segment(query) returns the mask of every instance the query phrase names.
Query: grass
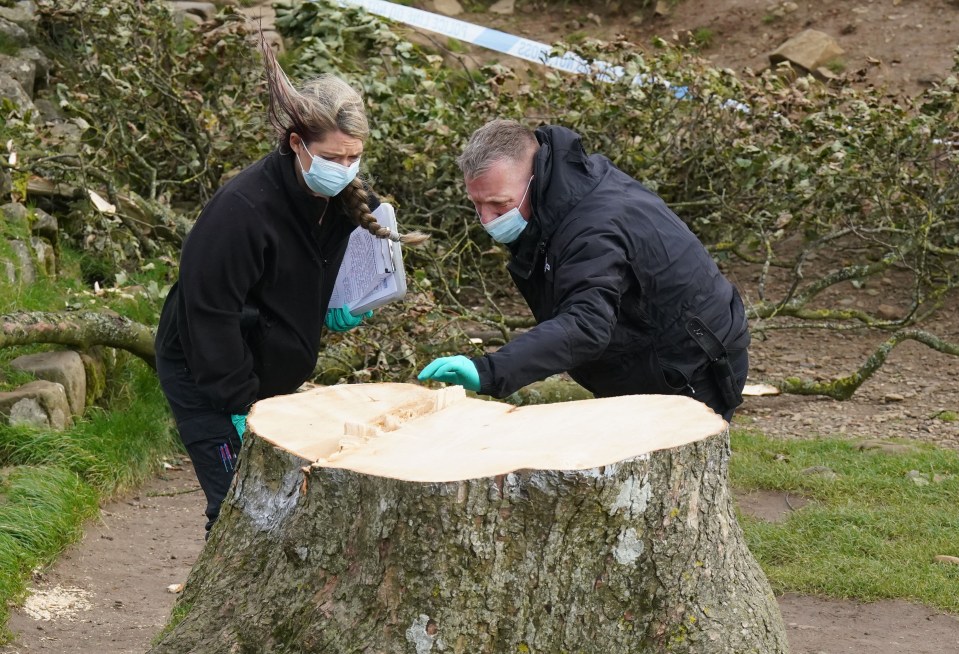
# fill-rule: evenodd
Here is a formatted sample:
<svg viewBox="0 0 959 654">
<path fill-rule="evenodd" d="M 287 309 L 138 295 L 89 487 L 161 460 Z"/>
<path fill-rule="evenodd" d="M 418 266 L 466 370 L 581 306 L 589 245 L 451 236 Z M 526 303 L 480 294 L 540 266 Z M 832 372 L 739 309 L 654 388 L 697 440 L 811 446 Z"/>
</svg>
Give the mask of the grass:
<svg viewBox="0 0 959 654">
<path fill-rule="evenodd" d="M 842 73 L 845 69 L 845 63 L 842 59 L 838 58 L 834 58 L 827 62 L 825 66 L 828 70 L 837 75 Z"/>
<path fill-rule="evenodd" d="M 700 27 L 693 32 L 691 36 L 692 42 L 696 47 L 703 48 L 707 48 L 712 44 L 715 37 L 714 31 L 705 27 Z"/>
<path fill-rule="evenodd" d="M 0 425 L 0 642 L 11 638 L 5 627 L 8 607 L 23 600 L 31 571 L 53 562 L 63 549 L 81 536 L 84 521 L 97 514 L 99 501 L 138 487 L 155 472 L 161 460 L 179 450 L 167 407 L 154 372 L 136 358 L 120 353 L 117 365 L 111 369 L 104 396 L 69 428 L 60 432 L 20 426 Z M 160 306 L 169 282 L 170 263 L 162 260 L 148 261 L 118 271 L 109 260 L 63 246 L 59 253 L 57 278 L 39 274 L 35 284 L 10 283 L 5 276 L 0 277 L 0 314 L 17 311 L 110 310 L 150 326 L 156 323 Z M 16 356 L 48 349 L 41 345 L 0 348 L 0 390 L 9 390 L 33 379 L 30 375 L 12 369 L 9 363 Z M 0 258 L 15 260 L 6 238 L 17 238 L 29 242 L 25 226 L 6 224 L 0 244 Z M 103 279 L 101 293 L 94 292 L 92 279 Z"/>
<path fill-rule="evenodd" d="M 152 370 L 131 357 L 114 371 L 103 406 L 92 408 L 69 429 L 61 432 L 0 425 L 0 466 L 9 473 L 0 476 L 0 625 L 6 625 L 7 607 L 22 600 L 30 571 L 53 562 L 65 546 L 80 538 L 84 521 L 97 514 L 98 501 L 137 487 L 155 472 L 160 460 L 178 450 L 165 402 Z M 11 637 L 3 626 L 0 630 L 0 642 Z"/>
<path fill-rule="evenodd" d="M 0 425 L 0 465 L 16 465 L 53 466 L 69 470 L 80 476 L 82 480 L 104 496 L 110 496 L 136 487 L 155 471 L 156 461 L 176 450 L 176 441 L 171 431 L 167 406 L 153 372 L 140 362 L 131 360 L 116 372 L 111 380 L 107 407 L 93 407 L 69 429 L 61 432 Z"/>
<path fill-rule="evenodd" d="M 53 466 L 41 467 L 20 466 L 6 469 L 0 481 L 0 497 L 4 498 L 0 506 L 0 593 L 5 601 L 0 608 L 5 624 L 8 602 L 21 598 L 24 592 L 24 578 L 37 566 L 49 562 L 68 544 L 80 536 L 82 520 L 97 514 L 97 496 L 95 491 L 70 470 Z"/>
<path fill-rule="evenodd" d="M 17 54 L 20 50 L 20 47 L 13 37 L 6 34 L 0 33 L 0 54 L 12 56 Z"/>
<path fill-rule="evenodd" d="M 959 613 L 959 566 L 937 563 L 933 557 L 941 554 L 959 556 L 959 453 L 917 444 L 912 454 L 892 454 L 876 451 L 859 451 L 852 442 L 834 439 L 790 441 L 776 440 L 743 430 L 732 433 L 731 485 L 742 491 L 761 489 L 792 492 L 812 501 L 783 522 L 772 524 L 745 515 L 740 518 L 750 548 L 777 591 L 791 591 L 868 601 L 889 598 L 907 599 Z M 835 473 L 835 477 L 802 471 L 824 465 Z M 927 484 L 919 485 L 908 475 L 915 470 Z"/>
<path fill-rule="evenodd" d="M 171 611 L 171 615 L 161 631 L 154 636 L 151 640 L 151 644 L 156 644 L 160 642 L 171 632 L 176 628 L 179 624 L 191 611 L 194 603 L 190 602 L 177 601 L 174 605 Z"/>
</svg>

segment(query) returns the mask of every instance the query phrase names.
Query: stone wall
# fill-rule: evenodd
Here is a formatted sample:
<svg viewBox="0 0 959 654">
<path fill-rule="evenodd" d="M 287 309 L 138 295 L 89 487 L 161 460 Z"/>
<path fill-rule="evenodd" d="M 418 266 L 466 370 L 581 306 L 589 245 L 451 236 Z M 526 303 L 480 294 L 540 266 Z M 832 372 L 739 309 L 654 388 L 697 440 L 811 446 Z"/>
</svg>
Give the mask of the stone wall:
<svg viewBox="0 0 959 654">
<path fill-rule="evenodd" d="M 0 392 L 0 422 L 11 424 L 27 424 L 43 428 L 64 429 L 104 393 L 106 373 L 116 361 L 116 352 L 105 348 L 92 348 L 84 351 L 54 350 L 21 356 L 10 362 L 10 368 L 29 375 L 35 379 L 9 392 Z M 48 79 L 51 63 L 33 42 L 36 31 L 36 4 L 31 0 L 19 0 L 9 7 L 0 6 L 0 37 L 10 54 L 0 54 L 0 102 L 10 102 L 15 114 L 35 124 L 46 124 L 61 138 L 60 149 L 69 150 L 69 141 L 79 141 L 80 130 L 61 116 L 52 97 Z M 3 154 L 9 166 L 0 168 L 0 231 L 5 247 L 0 248 L 0 280 L 13 289 L 21 289 L 42 279 L 54 279 L 58 276 L 59 225 L 56 217 L 39 208 L 29 208 L 20 202 L 11 201 L 12 179 L 8 168 L 15 164 L 16 153 L 8 151 Z"/>
<path fill-rule="evenodd" d="M 36 378 L 10 392 L 0 392 L 0 422 L 58 429 L 65 428 L 104 392 L 106 373 L 115 361 L 116 352 L 105 348 L 96 348 L 90 351 L 57 350 L 22 356 L 11 362 L 11 367 Z M 50 138 L 44 142 L 53 154 L 78 151 L 83 125 L 62 115 L 49 80 L 52 63 L 36 45 L 37 9 L 34 0 L 18 0 L 10 6 L 0 6 L 0 43 L 9 54 L 0 54 L 0 104 L 11 103 L 11 115 L 43 128 Z M 0 168 L 0 281 L 13 289 L 20 289 L 45 279 L 56 279 L 59 272 L 58 261 L 60 230 L 58 218 L 38 207 L 29 207 L 16 200 L 21 194 L 13 194 L 13 179 L 9 171 L 16 165 L 16 152 L 8 146 L 0 155 L 9 164 Z M 233 5 L 263 30 L 264 37 L 278 52 L 283 50 L 282 38 L 273 30 L 274 14 L 270 2 L 241 3 L 237 0 L 217 0 L 213 2 L 167 2 L 186 27 L 197 29 L 215 25 L 216 12 L 224 5 Z M 82 189 L 67 189 L 42 179 L 32 179 L 27 186 L 27 192 L 38 197 L 51 194 L 69 197 L 84 196 Z M 131 205 L 126 210 L 135 212 L 137 208 Z"/>
</svg>

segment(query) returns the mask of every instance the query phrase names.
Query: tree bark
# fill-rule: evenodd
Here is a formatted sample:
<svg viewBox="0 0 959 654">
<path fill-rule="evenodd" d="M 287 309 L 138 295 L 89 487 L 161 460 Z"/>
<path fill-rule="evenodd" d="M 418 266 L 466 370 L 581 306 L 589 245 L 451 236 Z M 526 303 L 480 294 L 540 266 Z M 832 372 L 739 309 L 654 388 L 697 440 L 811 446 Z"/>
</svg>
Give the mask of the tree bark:
<svg viewBox="0 0 959 654">
<path fill-rule="evenodd" d="M 35 343 L 52 343 L 77 347 L 85 349 L 99 345 L 125 350 L 144 360 L 151 368 L 155 369 L 154 335 L 151 328 L 111 312 L 80 311 L 76 312 L 19 312 L 0 316 L 0 348 Z"/>
<path fill-rule="evenodd" d="M 783 624 L 768 582 L 745 545 L 727 487 L 728 431 L 721 425 L 686 439 L 686 444 L 580 470 L 532 469 L 452 481 L 409 481 L 361 471 L 375 459 L 383 434 L 375 434 L 368 457 L 350 458 L 348 441 L 332 454 L 303 457 L 276 444 L 276 437 L 248 432 L 235 482 L 205 549 L 194 566 L 174 613 L 181 618 L 151 650 L 151 654 L 252 652 L 425 653 L 633 653 L 642 652 L 775 654 L 788 651 Z M 661 425 L 643 420 L 644 396 L 633 396 L 634 404 L 594 404 L 622 398 L 566 403 L 578 412 L 615 413 L 629 405 L 641 412 L 600 422 L 608 424 L 632 420 L 638 451 L 645 440 L 657 446 Z M 426 465 L 410 474 L 443 477 L 443 470 L 430 472 L 437 455 L 427 441 L 405 455 Z M 293 423 L 308 422 L 314 396 L 306 393 L 284 409 Z M 687 398 L 669 398 L 671 416 L 706 408 Z M 581 437 L 588 443 L 603 436 L 603 423 Z M 255 406 L 249 422 L 255 433 L 261 403 Z M 407 431 L 428 418 L 413 419 L 395 433 Z M 507 408 L 508 413 L 564 406 Z M 564 456 L 562 442 L 544 456 Z M 446 411 L 466 416 L 459 403 Z"/>
</svg>

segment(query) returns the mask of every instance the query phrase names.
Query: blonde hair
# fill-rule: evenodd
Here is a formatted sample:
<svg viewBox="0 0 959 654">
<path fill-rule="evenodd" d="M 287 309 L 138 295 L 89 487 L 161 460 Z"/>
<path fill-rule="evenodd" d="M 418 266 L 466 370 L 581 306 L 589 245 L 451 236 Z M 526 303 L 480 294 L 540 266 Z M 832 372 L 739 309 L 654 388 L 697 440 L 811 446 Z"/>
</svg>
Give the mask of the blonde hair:
<svg viewBox="0 0 959 654">
<path fill-rule="evenodd" d="M 306 143 L 314 142 L 335 130 L 364 142 L 370 132 L 362 96 L 344 80 L 331 73 L 323 74 L 296 89 L 277 61 L 274 50 L 260 34 L 260 48 L 263 55 L 269 94 L 268 118 L 276 133 L 281 148 L 289 142 L 290 135 L 295 132 Z M 365 181 L 357 177 L 342 192 L 343 201 L 356 223 L 378 238 L 388 238 L 401 243 L 418 244 L 430 237 L 420 232 L 400 234 L 380 225 L 370 211 L 368 204 L 369 195 Z"/>
</svg>

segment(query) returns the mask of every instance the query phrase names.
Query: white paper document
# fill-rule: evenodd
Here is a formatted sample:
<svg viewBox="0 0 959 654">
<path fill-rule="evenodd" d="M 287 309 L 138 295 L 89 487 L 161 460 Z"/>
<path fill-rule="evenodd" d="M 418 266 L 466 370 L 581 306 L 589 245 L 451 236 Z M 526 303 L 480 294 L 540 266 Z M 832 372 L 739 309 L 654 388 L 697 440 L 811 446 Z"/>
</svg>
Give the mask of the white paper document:
<svg viewBox="0 0 959 654">
<path fill-rule="evenodd" d="M 377 238 L 361 227 L 357 227 L 351 234 L 344 259 L 340 267 L 329 306 L 335 308 L 347 306 L 353 316 L 359 316 L 368 311 L 377 308 L 404 296 L 406 292 L 406 281 L 400 244 L 387 239 Z M 394 209 L 389 203 L 382 203 L 372 214 L 380 225 L 396 232 L 397 226 Z"/>
</svg>

